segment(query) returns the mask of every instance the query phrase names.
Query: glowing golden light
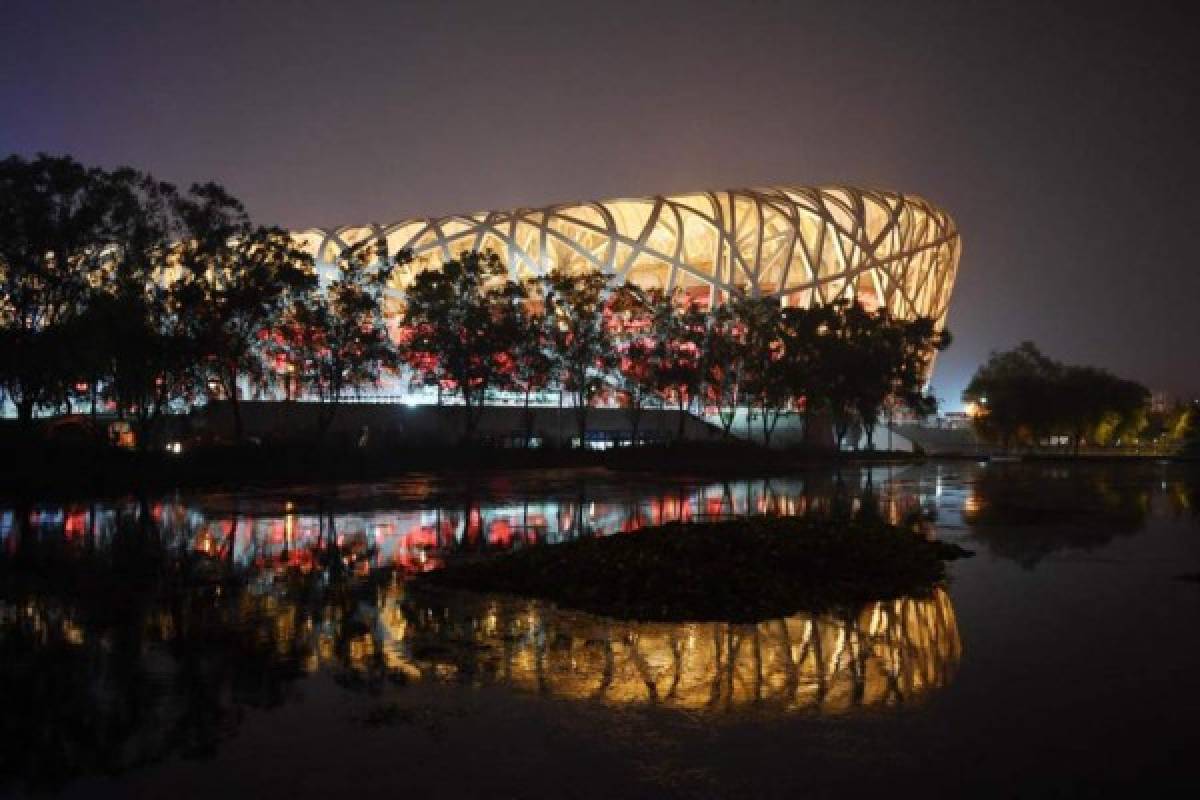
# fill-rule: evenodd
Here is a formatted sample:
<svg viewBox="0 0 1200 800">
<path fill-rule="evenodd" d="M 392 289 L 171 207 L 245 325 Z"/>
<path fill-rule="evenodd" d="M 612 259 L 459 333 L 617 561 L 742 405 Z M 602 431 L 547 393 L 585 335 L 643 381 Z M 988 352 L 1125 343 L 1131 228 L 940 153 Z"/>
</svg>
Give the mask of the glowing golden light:
<svg viewBox="0 0 1200 800">
<path fill-rule="evenodd" d="M 391 641 L 403 643 L 410 672 L 435 680 L 460 680 L 464 675 L 546 695 L 624 705 L 656 705 L 700 712 L 723 712 L 746 709 L 765 711 L 840 713 L 859 707 L 891 706 L 914 702 L 950 681 L 961 656 L 961 643 L 949 595 L 939 588 L 931 596 L 867 604 L 856 613 L 802 614 L 755 624 L 699 623 L 646 623 L 617 620 L 517 599 L 484 601 L 475 608 L 464 598 L 446 614 L 410 620 Z M 449 634 L 457 647 L 437 646 Z"/>
<path fill-rule="evenodd" d="M 804 306 L 852 297 L 870 308 L 886 307 L 898 317 L 928 316 L 943 324 L 962 248 L 958 230 L 947 213 L 918 197 L 891 192 L 839 187 L 774 187 L 575 203 L 407 220 L 394 223 L 307 230 L 294 234 L 298 243 L 312 254 L 320 271 L 328 271 L 347 248 L 373 239 L 392 255 L 408 247 L 416 256 L 413 266 L 394 275 L 394 292 L 401 294 L 419 270 L 433 268 L 465 251 L 491 249 L 503 257 L 513 278 L 539 277 L 552 269 L 601 271 L 616 284 L 628 281 L 646 288 L 681 290 L 688 299 L 710 308 L 734 295 L 778 297 L 785 306 Z"/>
</svg>

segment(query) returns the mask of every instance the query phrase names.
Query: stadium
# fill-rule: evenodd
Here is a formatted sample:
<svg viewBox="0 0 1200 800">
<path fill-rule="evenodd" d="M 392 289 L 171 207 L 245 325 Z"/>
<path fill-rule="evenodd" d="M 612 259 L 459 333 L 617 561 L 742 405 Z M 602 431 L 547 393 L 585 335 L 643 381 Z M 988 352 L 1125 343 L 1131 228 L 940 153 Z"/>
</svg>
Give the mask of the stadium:
<svg viewBox="0 0 1200 800">
<path fill-rule="evenodd" d="M 627 281 L 645 288 L 677 290 L 687 299 L 709 309 L 739 294 L 778 298 L 783 306 L 804 306 L 852 297 L 871 308 L 885 306 L 898 317 L 929 316 L 944 325 L 961 249 L 959 233 L 948 214 L 923 199 L 892 192 L 839 187 L 778 187 L 772 188 L 715 191 L 577 203 L 406 220 L 394 223 L 305 230 L 295 235 L 325 277 L 331 274 L 341 253 L 365 240 L 374 240 L 392 254 L 409 247 L 416 257 L 408 271 L 395 275 L 393 290 L 398 301 L 415 272 L 436 267 L 464 251 L 490 249 L 502 256 L 514 279 L 540 276 L 554 269 L 597 270 L 609 276 L 614 286 Z"/>
</svg>

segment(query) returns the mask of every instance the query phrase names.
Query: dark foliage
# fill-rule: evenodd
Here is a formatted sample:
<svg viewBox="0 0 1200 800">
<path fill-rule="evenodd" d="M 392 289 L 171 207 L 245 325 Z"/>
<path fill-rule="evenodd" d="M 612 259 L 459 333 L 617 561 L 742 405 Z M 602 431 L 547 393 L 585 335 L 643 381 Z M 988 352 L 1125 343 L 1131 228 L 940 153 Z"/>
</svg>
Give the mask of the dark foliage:
<svg viewBox="0 0 1200 800">
<path fill-rule="evenodd" d="M 456 564 L 423 576 L 420 580 L 436 586 L 544 598 L 570 608 L 626 619 L 748 622 L 790 615 L 800 610 L 821 610 L 927 591 L 945 577 L 943 560 L 967 553 L 955 545 L 934 541 L 870 516 L 796 518 L 764 516 L 708 523 L 670 524 L 627 536 L 581 539 L 557 545 L 538 547 L 480 561 Z"/>
<path fill-rule="evenodd" d="M 1119 444 L 1134 440 L 1147 423 L 1148 390 L 1136 382 L 1119 378 L 1099 368 L 1063 364 L 1046 356 L 1031 342 L 1025 342 L 1013 350 L 992 354 L 987 362 L 979 367 L 963 394 L 963 399 L 976 407 L 975 428 L 985 438 L 1005 447 L 1022 446 L 1033 447 L 1057 438 L 1064 440 L 1077 452 L 1082 444 L 1098 445 Z"/>
</svg>

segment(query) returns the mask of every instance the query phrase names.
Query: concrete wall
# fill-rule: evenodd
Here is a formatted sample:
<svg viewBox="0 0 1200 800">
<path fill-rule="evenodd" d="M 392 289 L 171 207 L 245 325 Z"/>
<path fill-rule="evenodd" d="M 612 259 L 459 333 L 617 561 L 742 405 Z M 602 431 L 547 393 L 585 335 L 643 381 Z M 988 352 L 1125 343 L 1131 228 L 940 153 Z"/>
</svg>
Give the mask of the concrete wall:
<svg viewBox="0 0 1200 800">
<path fill-rule="evenodd" d="M 461 406 L 410 406 L 387 403 L 344 403 L 339 405 L 327 435 L 329 442 L 356 443 L 366 427 L 369 444 L 380 444 L 437 446 L 458 443 L 463 437 L 463 410 Z M 304 402 L 242 401 L 241 408 L 244 436 L 262 439 L 288 440 L 315 437 L 321 410 L 320 404 Z M 575 408 L 533 407 L 533 435 L 547 445 L 566 445 L 578 434 Z M 477 434 L 478 438 L 524 437 L 526 423 L 525 409 L 515 406 L 492 406 L 484 413 Z M 232 411 L 228 402 L 215 402 L 194 413 L 191 426 L 194 433 L 232 439 L 234 428 Z M 588 434 L 608 438 L 628 436 L 631 428 L 628 414 L 624 409 L 592 408 L 588 414 Z M 669 441 L 676 439 L 679 423 L 679 411 L 645 410 L 639 428 L 639 436 Z M 691 441 L 718 441 L 721 437 L 721 430 L 688 413 L 684 422 L 684 439 Z"/>
</svg>

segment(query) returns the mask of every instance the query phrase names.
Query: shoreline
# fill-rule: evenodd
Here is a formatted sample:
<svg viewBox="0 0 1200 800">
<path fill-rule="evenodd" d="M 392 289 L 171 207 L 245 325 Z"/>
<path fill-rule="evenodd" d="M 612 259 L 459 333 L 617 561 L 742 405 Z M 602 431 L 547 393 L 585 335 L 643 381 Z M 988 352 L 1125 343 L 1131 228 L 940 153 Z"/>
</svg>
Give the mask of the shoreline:
<svg viewBox="0 0 1200 800">
<path fill-rule="evenodd" d="M 7 441 L 0 450 L 0 498 L 27 498 L 32 495 L 50 498 L 96 497 L 179 490 L 266 490 L 297 485 L 385 482 L 415 475 L 469 479 L 523 472 L 600 470 L 613 475 L 668 472 L 674 475 L 704 477 L 762 477 L 806 470 L 843 467 L 900 466 L 936 461 L 949 463 L 990 460 L 986 455 L 951 453 L 932 454 L 885 451 L 770 450 L 737 442 L 702 444 L 690 443 L 594 451 L 555 449 L 522 449 L 479 446 L 350 449 L 344 447 L 301 445 L 236 445 L 209 447 L 178 455 L 160 451 L 143 453 L 111 448 L 72 447 L 42 443 L 17 447 Z M 1037 463 L 1135 463 L 1148 462 L 1195 463 L 1197 458 L 1179 455 L 1115 453 L 1030 453 L 1002 461 Z"/>
<path fill-rule="evenodd" d="M 268 489 L 300 484 L 383 482 L 413 475 L 469 478 L 525 472 L 599 469 L 614 475 L 665 472 L 699 476 L 757 476 L 839 465 L 894 465 L 922 463 L 926 456 L 890 452 L 833 454 L 803 451 L 769 451 L 757 446 L 723 444 L 648 446 L 600 451 L 511 449 L 484 447 L 377 449 L 350 449 L 338 447 L 255 445 L 213 447 L 179 455 L 162 452 L 141 453 L 105 448 L 99 449 L 38 445 L 22 448 L 4 446 L 0 478 L 0 496 L 9 498 L 33 495 L 57 497 L 121 495 L 133 492 L 193 489 Z"/>
</svg>

